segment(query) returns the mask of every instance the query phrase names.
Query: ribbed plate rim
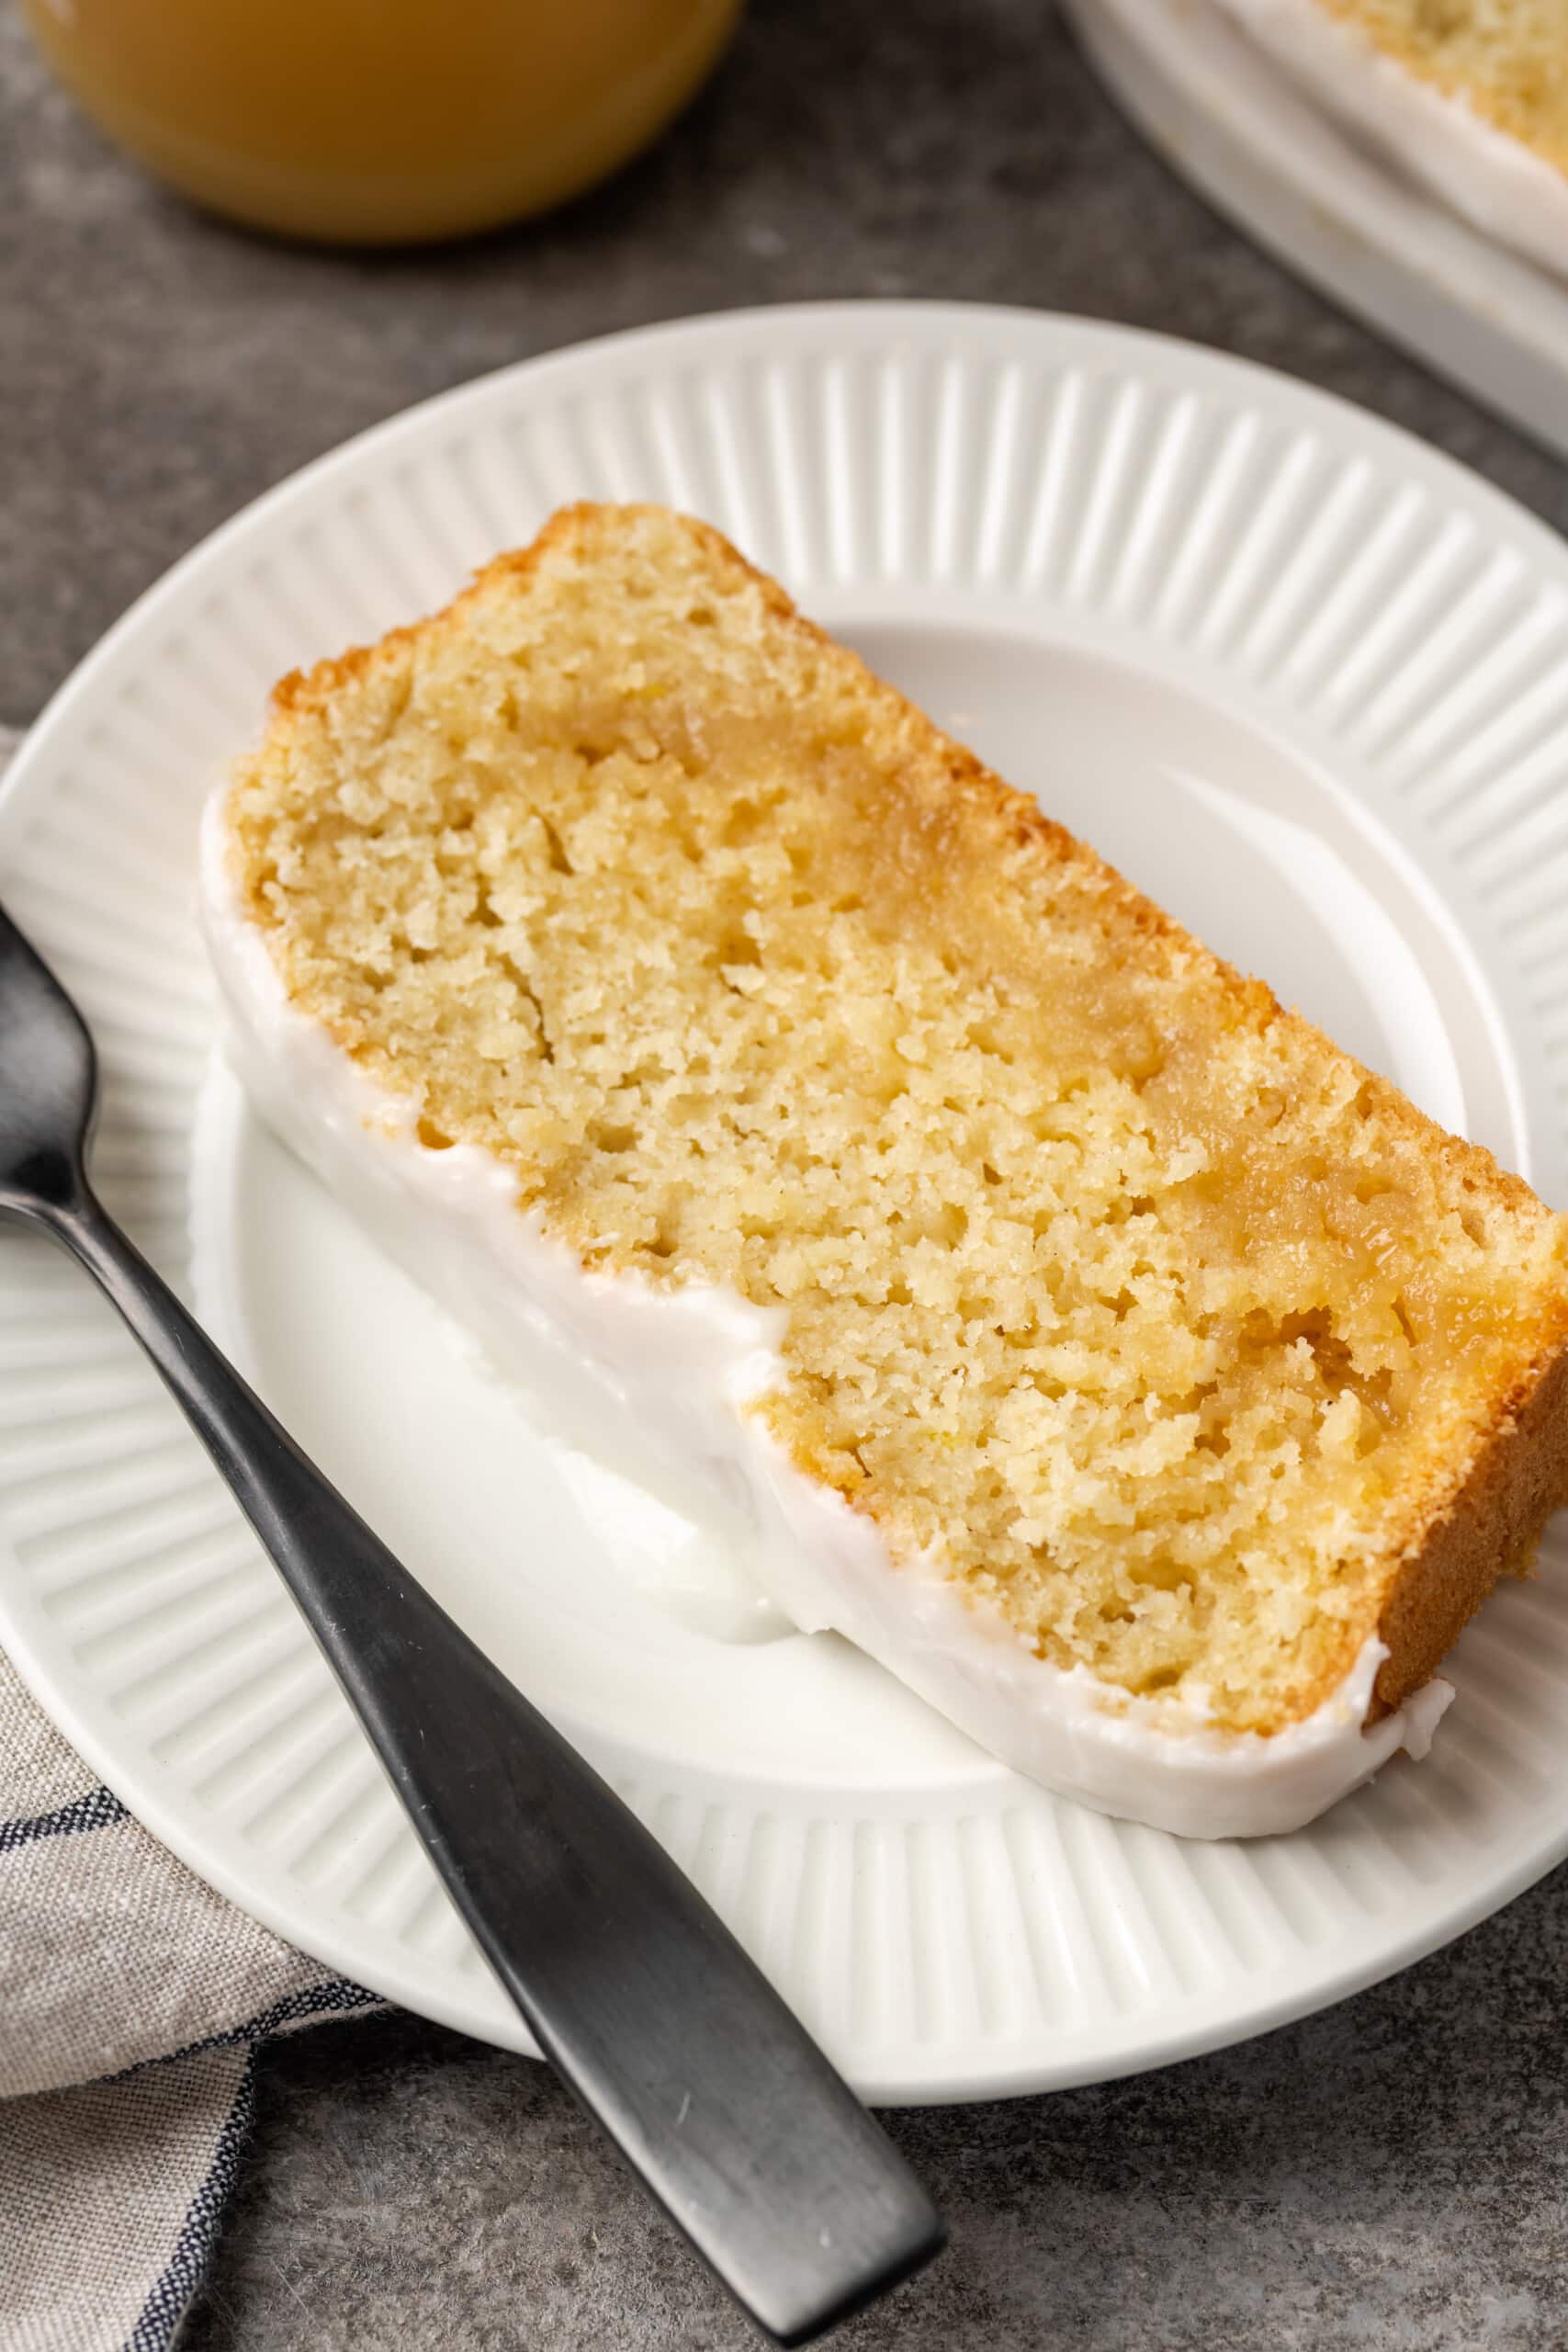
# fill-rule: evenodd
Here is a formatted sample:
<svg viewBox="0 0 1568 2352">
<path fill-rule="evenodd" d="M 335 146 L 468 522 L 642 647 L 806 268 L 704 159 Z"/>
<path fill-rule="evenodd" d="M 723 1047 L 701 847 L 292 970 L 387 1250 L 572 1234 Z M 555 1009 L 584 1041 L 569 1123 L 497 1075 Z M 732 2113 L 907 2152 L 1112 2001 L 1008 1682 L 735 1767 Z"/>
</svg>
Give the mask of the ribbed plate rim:
<svg viewBox="0 0 1568 2352">
<path fill-rule="evenodd" d="M 660 323 L 516 363 L 418 404 L 327 453 L 234 515 L 142 594 L 65 682 L 28 735 L 0 793 L 0 812 L 7 822 L 97 695 L 112 690 L 120 656 L 151 635 L 187 593 L 220 569 L 231 549 L 279 513 L 446 416 L 483 415 L 604 357 L 679 349 L 695 364 L 729 345 L 750 355 L 758 334 L 789 343 L 847 336 L 858 348 L 897 349 L 900 336 L 992 338 L 989 359 L 1120 360 L 1133 375 L 1185 371 L 1191 381 L 1231 385 L 1277 414 L 1334 424 L 1374 457 L 1382 452 L 1493 526 L 1492 537 L 1525 552 L 1537 574 L 1568 584 L 1568 556 L 1544 525 L 1461 466 L 1387 423 L 1251 362 L 1122 326 L 982 304 L 886 301 L 780 306 Z M 885 2103 L 1015 2094 L 1123 2074 L 1214 2048 L 1312 2011 L 1395 1972 L 1500 1907 L 1568 1853 L 1568 1808 L 1550 1833 L 1526 1828 L 1438 1916 L 1403 1936 L 1385 1936 L 1363 1958 L 1203 2022 L 1143 2030 L 1123 2047 L 1013 2066 L 976 2066 L 975 2052 L 950 2052 L 916 2081 L 854 2069 L 863 2091 Z M 0 1584 L 0 1634 L 20 1671 L 83 1755 L 169 1847 L 228 1897 L 331 1963 L 365 1974 L 363 1953 L 323 1946 L 296 1905 L 276 1901 L 223 1850 L 222 1837 L 203 1838 L 156 1774 L 144 1774 L 85 1682 L 62 1670 L 39 1612 L 6 1580 Z M 378 1989 L 468 2030 L 495 2031 L 470 1982 L 454 1979 L 449 2000 L 434 2000 L 394 1957 L 372 1972 Z"/>
</svg>

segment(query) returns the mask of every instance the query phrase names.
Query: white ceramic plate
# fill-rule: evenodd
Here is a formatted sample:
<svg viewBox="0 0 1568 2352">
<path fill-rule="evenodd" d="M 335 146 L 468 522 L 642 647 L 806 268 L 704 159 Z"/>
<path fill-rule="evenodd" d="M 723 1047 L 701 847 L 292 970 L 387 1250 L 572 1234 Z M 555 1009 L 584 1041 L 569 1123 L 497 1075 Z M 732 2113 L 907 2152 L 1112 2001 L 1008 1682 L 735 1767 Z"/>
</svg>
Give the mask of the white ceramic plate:
<svg viewBox="0 0 1568 2352">
<path fill-rule="evenodd" d="M 1568 285 L 1486 236 L 1373 154 L 1328 117 L 1207 0 L 1064 0 L 1077 32 L 1113 95 L 1178 170 L 1242 228 L 1352 311 L 1562 455 L 1568 456 Z"/>
<path fill-rule="evenodd" d="M 573 496 L 652 495 L 707 514 L 962 735 L 1201 931 L 1561 1202 L 1568 1180 L 1568 555 L 1539 525 L 1450 463 L 1325 397 L 1213 354 L 1093 323 L 972 308 L 882 305 L 741 313 L 621 338 L 506 371 L 394 421 L 265 498 L 175 570 L 103 643 L 33 732 L 0 803 L 5 894 L 80 994 L 100 1037 L 108 1082 L 96 1165 L 106 1197 L 233 1347 L 323 1464 L 479 1640 L 609 1770 L 866 2092 L 886 2102 L 993 2096 L 1148 2066 L 1258 2030 L 1375 1979 L 1490 1911 L 1568 1850 L 1568 1546 L 1550 1544 L 1540 1580 L 1500 1593 L 1457 1653 L 1458 1698 L 1427 1764 L 1397 1763 L 1314 1829 L 1247 1846 L 1191 1845 L 1085 1813 L 1010 1776 L 836 1639 L 777 1634 L 697 1533 L 536 1430 L 248 1114 L 210 1058 L 208 988 L 189 915 L 197 806 L 283 669 L 443 600 L 468 568 Z M 515 2047 L 525 2039 L 444 1900 L 310 1643 L 173 1409 L 81 1277 L 17 1235 L 0 1244 L 0 1639 L 77 1745 L 159 1835 L 215 1885 L 310 1951 L 411 2007 Z"/>
</svg>

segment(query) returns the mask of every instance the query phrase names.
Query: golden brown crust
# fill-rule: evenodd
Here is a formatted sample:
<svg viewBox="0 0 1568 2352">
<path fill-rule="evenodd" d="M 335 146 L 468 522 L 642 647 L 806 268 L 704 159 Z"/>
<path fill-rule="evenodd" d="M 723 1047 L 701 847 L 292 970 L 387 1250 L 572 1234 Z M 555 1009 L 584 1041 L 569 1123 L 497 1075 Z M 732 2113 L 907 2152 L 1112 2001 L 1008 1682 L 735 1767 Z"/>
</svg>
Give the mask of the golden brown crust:
<svg viewBox="0 0 1568 2352">
<path fill-rule="evenodd" d="M 1376 1679 L 1376 1713 L 1393 1710 L 1428 1679 L 1504 1572 L 1527 1573 L 1545 1522 L 1568 1498 L 1568 1342 L 1566 1339 L 1511 1396 L 1501 1401 L 1472 1472 L 1447 1508 L 1431 1521 L 1416 1546 L 1395 1568 L 1385 1594 L 1377 1630 L 1389 1653 Z"/>
</svg>

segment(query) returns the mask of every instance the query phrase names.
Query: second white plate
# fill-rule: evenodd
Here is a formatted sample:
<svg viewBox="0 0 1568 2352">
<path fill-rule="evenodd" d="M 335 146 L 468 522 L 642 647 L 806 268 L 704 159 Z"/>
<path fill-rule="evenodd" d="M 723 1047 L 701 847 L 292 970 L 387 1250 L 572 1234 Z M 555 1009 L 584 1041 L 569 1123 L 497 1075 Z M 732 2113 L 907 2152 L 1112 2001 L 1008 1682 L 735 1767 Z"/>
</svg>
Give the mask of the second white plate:
<svg viewBox="0 0 1568 2352">
<path fill-rule="evenodd" d="M 1568 456 L 1568 284 L 1478 231 L 1359 141 L 1290 81 L 1218 8 L 1184 0 L 1065 0 L 1080 38 L 1112 93 L 1173 165 L 1242 228 L 1350 310 L 1561 455 Z"/>
<path fill-rule="evenodd" d="M 1248 2033 L 1372 1980 L 1482 1916 L 1568 1850 L 1568 1551 L 1551 1543 L 1540 1581 L 1501 1593 L 1457 1654 L 1459 1697 L 1427 1764 L 1397 1763 L 1325 1821 L 1294 1838 L 1206 1848 L 1098 1818 L 1010 1777 L 840 1642 L 781 1633 L 701 1534 L 533 1426 L 251 1117 L 209 1056 L 208 985 L 189 916 L 196 808 L 221 762 L 253 735 L 274 675 L 444 599 L 468 569 L 570 497 L 649 495 L 707 514 L 937 715 L 1225 952 L 1269 979 L 1446 1122 L 1481 1136 L 1556 1200 L 1568 1196 L 1568 959 L 1557 916 L 1568 886 L 1568 559 L 1539 526 L 1452 465 L 1339 404 L 1217 356 L 1087 322 L 974 309 L 883 305 L 747 313 L 625 337 L 509 371 L 395 421 L 266 498 L 181 566 L 86 662 L 17 759 L 0 808 L 6 897 L 80 993 L 105 1049 L 102 1189 L 245 1361 L 287 1420 L 444 1602 L 610 1771 L 866 2092 L 886 2101 L 994 2096 L 1131 2070 Z M 72 1270 L 21 1238 L 0 1247 L 0 1640 L 82 1750 L 159 1835 L 220 1889 L 310 1951 L 409 2006 L 506 2043 L 523 2036 L 435 1884 L 310 1642 L 151 1375 Z"/>
</svg>

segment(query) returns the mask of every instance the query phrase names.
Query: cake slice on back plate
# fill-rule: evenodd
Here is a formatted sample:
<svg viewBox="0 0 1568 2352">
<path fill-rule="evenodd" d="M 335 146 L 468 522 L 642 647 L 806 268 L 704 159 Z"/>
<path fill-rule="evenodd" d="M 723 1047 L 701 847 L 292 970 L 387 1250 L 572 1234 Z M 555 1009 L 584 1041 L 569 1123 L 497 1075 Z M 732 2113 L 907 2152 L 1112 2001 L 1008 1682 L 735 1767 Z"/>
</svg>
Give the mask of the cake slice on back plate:
<svg viewBox="0 0 1568 2352">
<path fill-rule="evenodd" d="M 1568 1493 L 1568 1227 L 1483 1151 L 1454 1138 L 1196 941 L 813 626 L 710 528 L 651 507 L 580 507 L 488 568 L 444 614 L 281 684 L 264 741 L 211 803 L 204 852 L 206 921 L 242 1069 L 265 1114 L 502 1363 L 575 1369 L 700 1491 L 746 1498 L 772 1594 L 804 1628 L 837 1627 L 1018 1769 L 1101 1808 L 1198 1836 L 1283 1829 L 1313 1817 L 1403 1744 L 1419 1752 L 1447 1695 L 1432 1670 L 1500 1572 L 1524 1566 L 1549 1510 Z"/>
<path fill-rule="evenodd" d="M 1301 91 L 1414 181 L 1485 233 L 1552 272 L 1568 276 L 1568 0 L 1198 0 L 1230 16 Z"/>
</svg>

